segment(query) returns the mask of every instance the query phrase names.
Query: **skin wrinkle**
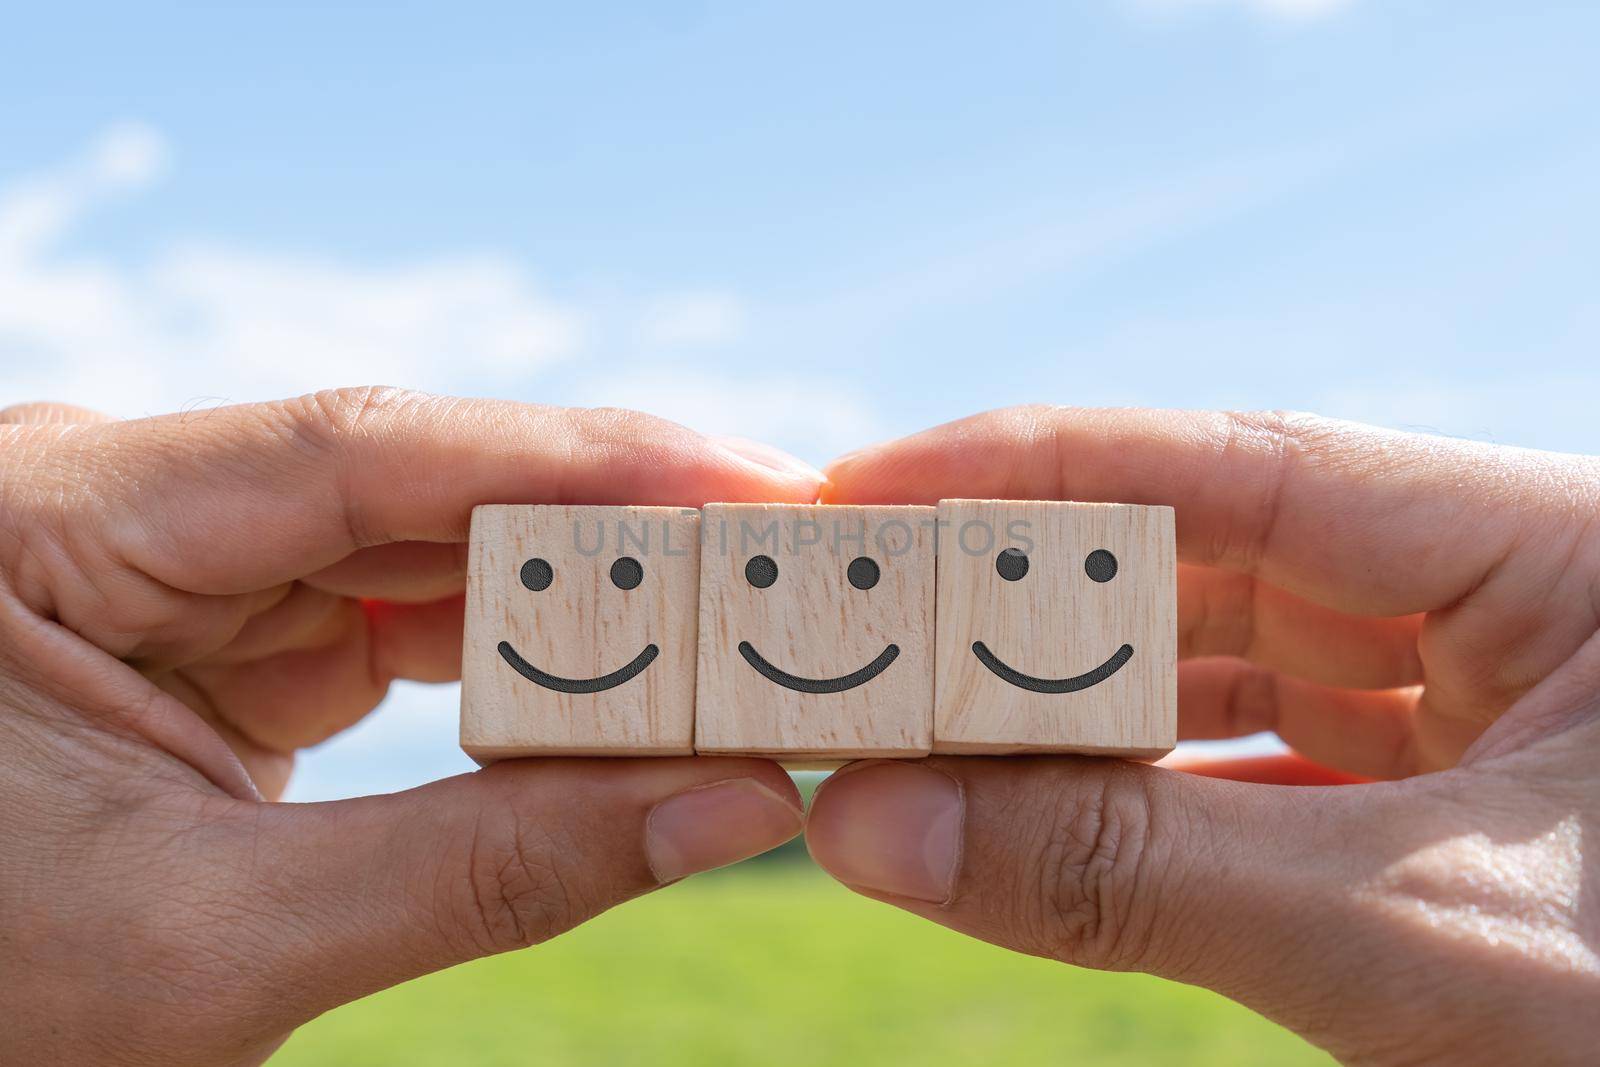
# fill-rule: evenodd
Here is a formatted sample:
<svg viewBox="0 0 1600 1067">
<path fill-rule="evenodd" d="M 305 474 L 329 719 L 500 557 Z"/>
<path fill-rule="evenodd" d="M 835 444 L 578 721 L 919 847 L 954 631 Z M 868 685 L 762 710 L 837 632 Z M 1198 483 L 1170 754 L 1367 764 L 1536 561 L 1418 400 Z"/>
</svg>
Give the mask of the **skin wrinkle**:
<svg viewBox="0 0 1600 1067">
<path fill-rule="evenodd" d="M 1292 473 L 1290 456 L 1298 456 L 1303 446 L 1291 428 L 1293 416 L 1286 412 L 1268 412 L 1257 415 L 1231 412 L 1224 415 L 1226 436 L 1219 451 L 1224 459 L 1242 439 L 1263 438 L 1266 447 L 1261 450 L 1261 461 L 1265 469 L 1260 516 L 1249 527 L 1255 532 L 1246 540 L 1241 552 L 1224 545 L 1219 556 L 1205 562 L 1213 563 L 1236 559 L 1241 569 L 1252 575 L 1260 574 L 1263 559 L 1267 558 L 1283 507 L 1283 498 Z"/>
<path fill-rule="evenodd" d="M 358 496 L 351 489 L 351 472 L 346 451 L 340 444 L 341 440 L 363 437 L 369 421 L 375 418 L 390 418 L 394 415 L 391 406 L 392 394 L 374 389 L 364 389 L 352 396 L 345 394 L 314 394 L 309 401 L 332 432 L 324 432 L 317 417 L 310 419 L 306 425 L 296 425 L 297 434 L 315 442 L 322 458 L 331 459 L 331 493 L 342 519 L 350 552 L 378 543 L 361 510 Z"/>
<path fill-rule="evenodd" d="M 1531 612 L 1525 612 L 1531 623 L 1520 633 L 1506 633 L 1503 612 L 1491 607 L 1481 610 L 1476 607 L 1486 598 L 1500 594 L 1496 579 L 1509 582 L 1509 562 L 1527 549 L 1527 530 L 1519 526 L 1505 549 L 1470 590 L 1448 608 L 1431 615 L 1418 646 L 1426 665 L 1432 647 L 1447 634 L 1455 641 L 1476 631 L 1493 635 L 1488 645 L 1477 653 L 1455 658 L 1460 662 L 1481 664 L 1475 676 L 1454 684 L 1446 673 L 1434 672 L 1429 676 L 1429 689 L 1422 706 L 1426 714 L 1462 722 L 1464 717 L 1453 709 L 1470 709 L 1476 713 L 1464 721 L 1486 724 L 1542 678 L 1527 670 L 1520 679 L 1507 681 L 1502 660 L 1515 649 L 1524 647 L 1535 638 Z M 1573 548 L 1566 561 L 1545 584 L 1545 591 L 1552 590 L 1577 554 Z M 1551 667 L 1560 663 L 1582 643 L 1558 658 L 1550 655 Z M 1542 604 L 1543 596 L 1524 596 L 1524 603 Z M 1488 616 L 1474 626 L 1473 614 Z M 1592 518 L 1585 522 L 1583 531 L 1589 530 Z M 1489 688 L 1493 695 L 1486 697 L 1482 690 Z"/>
<path fill-rule="evenodd" d="M 1134 793 L 1140 804 L 1132 823 L 1127 835 L 1137 839 L 1132 842 L 1132 874 L 1124 876 L 1128 889 L 1118 902 L 1123 906 L 1113 921 L 1124 943 L 1134 942 L 1125 954 L 1129 969 L 1140 966 L 1159 968 L 1163 965 L 1156 957 L 1155 923 L 1153 915 L 1163 909 L 1162 901 L 1156 898 L 1174 881 L 1168 869 L 1161 880 L 1155 877 L 1151 867 L 1159 864 L 1170 868 L 1173 856 L 1159 857 L 1154 855 L 1153 843 L 1171 839 L 1175 834 L 1165 819 L 1164 799 L 1155 795 L 1154 784 L 1147 779 L 1138 781 Z M 1130 843 L 1126 839 L 1118 844 L 1117 857 L 1126 867 Z M 1143 920 L 1134 919 L 1142 908 Z"/>
<path fill-rule="evenodd" d="M 1582 523 L 1576 535 L 1572 537 L 1560 563 L 1549 570 L 1547 579 L 1540 591 L 1529 590 L 1524 602 L 1540 603 L 1555 599 L 1561 591 L 1572 587 L 1575 568 L 1583 547 L 1579 537 L 1588 530 L 1593 521 L 1592 517 Z M 1503 683 L 1503 688 L 1514 698 L 1529 690 L 1557 664 L 1566 660 L 1595 631 L 1588 629 L 1586 633 L 1581 626 L 1573 636 L 1570 650 L 1555 649 L 1542 658 L 1547 662 L 1542 666 L 1535 664 L 1523 666 L 1520 674 Z M 1521 653 L 1532 652 L 1537 629 L 1530 610 L 1525 614 L 1530 618 L 1515 642 L 1505 651 L 1512 663 L 1501 671 L 1502 678 L 1529 657 Z"/>
<path fill-rule="evenodd" d="M 1475 710 L 1477 721 L 1489 721 L 1549 672 L 1549 667 L 1536 676 L 1525 670 L 1520 677 L 1506 677 L 1515 653 L 1543 634 L 1536 624 L 1532 605 L 1543 603 L 1545 596 L 1531 594 L 1522 574 L 1512 574 L 1508 565 L 1511 555 L 1503 556 L 1478 590 L 1438 615 L 1441 630 L 1448 628 L 1460 639 L 1484 634 L 1489 639 L 1464 661 L 1481 665 L 1468 680 L 1468 684 L 1452 692 L 1452 706 Z M 1508 614 L 1502 605 L 1481 606 L 1488 597 L 1510 598 L 1528 606 L 1510 618 L 1527 618 L 1527 624 L 1508 628 Z M 1577 646 L 1562 653 L 1552 652 L 1547 658 L 1551 667 L 1564 661 Z M 1507 594 L 1500 590 L 1508 582 L 1516 592 Z M 1553 579 L 1543 585 L 1546 592 L 1556 587 Z"/>
</svg>

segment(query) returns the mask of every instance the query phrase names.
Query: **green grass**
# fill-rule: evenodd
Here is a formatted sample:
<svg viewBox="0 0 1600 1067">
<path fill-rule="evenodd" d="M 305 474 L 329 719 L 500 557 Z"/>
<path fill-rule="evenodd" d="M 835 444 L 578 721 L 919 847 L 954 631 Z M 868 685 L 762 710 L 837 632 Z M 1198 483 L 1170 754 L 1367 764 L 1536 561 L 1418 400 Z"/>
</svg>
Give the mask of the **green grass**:
<svg viewBox="0 0 1600 1067">
<path fill-rule="evenodd" d="M 469 1067 L 534 1064 L 863 1064 L 914 1062 L 919 1065 L 1003 1063 L 1287 1065 L 1330 1062 L 1291 1034 L 1214 994 L 1143 976 L 1101 974 L 1003 952 L 854 895 L 833 883 L 803 860 L 754 864 L 694 879 L 618 909 L 545 946 L 454 968 L 345 1006 L 304 1027 L 273 1060 L 274 1067 L 323 1064 L 356 1067 L 420 1063 Z"/>
</svg>

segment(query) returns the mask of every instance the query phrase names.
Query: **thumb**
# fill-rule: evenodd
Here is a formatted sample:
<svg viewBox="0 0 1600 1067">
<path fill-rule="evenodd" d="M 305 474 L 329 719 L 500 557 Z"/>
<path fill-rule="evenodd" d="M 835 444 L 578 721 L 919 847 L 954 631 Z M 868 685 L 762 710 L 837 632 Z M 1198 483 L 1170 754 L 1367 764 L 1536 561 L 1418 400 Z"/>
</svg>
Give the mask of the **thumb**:
<svg viewBox="0 0 1600 1067">
<path fill-rule="evenodd" d="M 760 759 L 514 760 L 403 793 L 323 804 L 260 806 L 251 865 L 257 897 L 271 903 L 260 920 L 278 927 L 262 940 L 273 956 L 258 971 L 279 983 L 275 993 L 288 1026 L 383 987 L 477 957 L 543 942 L 617 904 L 675 880 L 771 849 L 799 833 L 802 809 L 794 785 L 777 765 Z"/>
<path fill-rule="evenodd" d="M 1082 758 L 934 758 L 916 763 L 870 762 L 849 765 L 818 789 L 807 821 L 807 842 L 815 861 L 852 888 L 959 931 L 1011 949 L 1101 969 L 1140 970 L 1211 987 L 1289 1025 L 1299 1024 L 1305 990 L 1335 986 L 1344 942 L 1353 937 L 1361 904 L 1347 891 L 1360 877 L 1352 798 L 1387 785 L 1324 788 L 1268 786 L 1194 776 L 1149 766 Z"/>
</svg>

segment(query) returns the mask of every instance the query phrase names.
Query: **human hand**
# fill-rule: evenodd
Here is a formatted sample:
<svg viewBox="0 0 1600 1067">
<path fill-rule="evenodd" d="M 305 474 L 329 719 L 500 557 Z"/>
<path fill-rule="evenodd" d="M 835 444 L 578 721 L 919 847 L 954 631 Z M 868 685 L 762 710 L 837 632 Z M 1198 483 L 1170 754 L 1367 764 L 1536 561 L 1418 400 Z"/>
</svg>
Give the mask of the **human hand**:
<svg viewBox="0 0 1600 1067">
<path fill-rule="evenodd" d="M 544 940 L 657 885 L 779 845 L 800 830 L 799 799 L 786 775 L 767 760 L 697 759 L 513 761 L 395 795 L 312 805 L 266 804 L 284 788 L 293 753 L 354 724 L 381 699 L 391 678 L 443 681 L 459 676 L 464 552 L 471 506 L 486 502 L 586 502 L 698 506 L 707 500 L 812 501 L 817 474 L 769 449 L 723 445 L 645 415 L 427 397 L 386 390 L 347 390 L 291 400 L 117 423 L 74 409 L 34 405 L 0 412 L 0 1043 L 1 1063 L 258 1064 L 302 1021 L 363 994 L 471 958 Z"/>
<path fill-rule="evenodd" d="M 823 499 L 835 503 L 932 503 L 945 496 L 1163 503 L 1176 507 L 1179 560 L 1179 736 L 1215 739 L 1274 729 L 1298 754 L 1264 759 L 1188 763 L 1185 771 L 1083 758 L 933 758 L 921 763 L 860 762 L 829 779 L 813 800 L 806 840 L 817 862 L 857 891 L 996 944 L 1089 967 L 1147 971 L 1229 994 L 1352 1063 L 1588 1061 L 1600 1036 L 1600 775 L 1600 461 L 1379 430 L 1309 417 L 1022 408 L 981 415 L 836 460 Z"/>
</svg>

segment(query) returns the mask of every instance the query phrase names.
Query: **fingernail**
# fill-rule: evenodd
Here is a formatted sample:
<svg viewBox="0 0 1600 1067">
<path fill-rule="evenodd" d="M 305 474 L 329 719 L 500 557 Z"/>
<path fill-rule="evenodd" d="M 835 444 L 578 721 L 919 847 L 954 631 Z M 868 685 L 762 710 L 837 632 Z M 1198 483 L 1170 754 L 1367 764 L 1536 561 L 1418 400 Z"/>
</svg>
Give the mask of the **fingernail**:
<svg viewBox="0 0 1600 1067">
<path fill-rule="evenodd" d="M 810 464 L 778 448 L 745 438 L 733 436 L 721 436 L 712 438 L 718 445 L 742 459 L 781 473 L 800 476 L 820 482 L 823 477 L 822 473 Z"/>
<path fill-rule="evenodd" d="M 954 778 L 922 765 L 886 762 L 861 767 L 836 780 L 827 781 L 814 798 L 807 824 L 807 842 L 814 859 L 837 879 L 849 885 L 940 904 L 952 898 L 960 861 L 964 803 L 961 786 Z"/>
<path fill-rule="evenodd" d="M 794 837 L 803 826 L 800 808 L 757 780 L 745 778 L 713 783 L 676 794 L 657 804 L 646 819 L 646 859 L 658 882 L 665 884 L 688 875 L 724 866 L 769 850 Z"/>
</svg>

